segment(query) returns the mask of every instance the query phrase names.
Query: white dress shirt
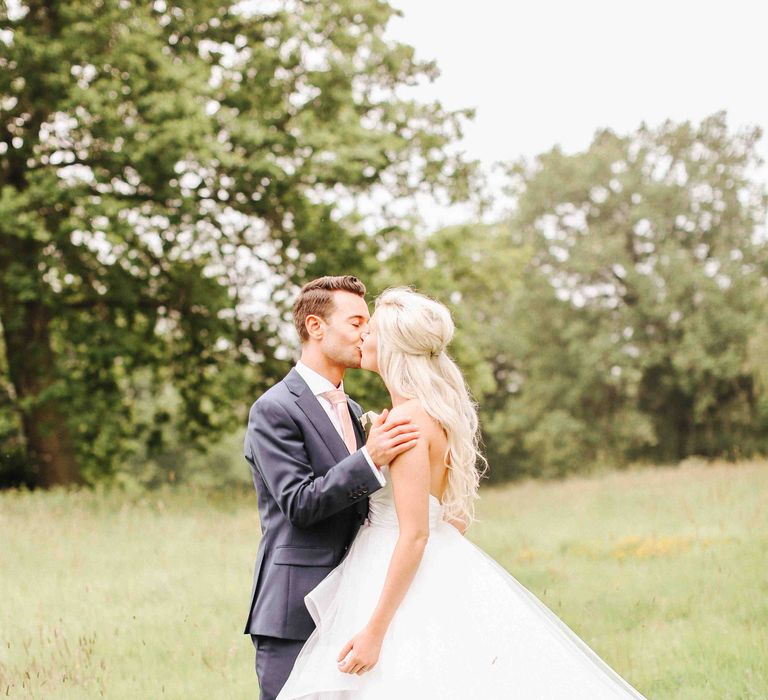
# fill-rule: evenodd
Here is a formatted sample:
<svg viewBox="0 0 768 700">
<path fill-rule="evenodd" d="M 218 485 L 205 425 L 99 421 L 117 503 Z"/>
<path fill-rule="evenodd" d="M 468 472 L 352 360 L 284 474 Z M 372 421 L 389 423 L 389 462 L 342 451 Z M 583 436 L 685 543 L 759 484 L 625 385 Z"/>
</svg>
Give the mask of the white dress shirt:
<svg viewBox="0 0 768 700">
<path fill-rule="evenodd" d="M 342 381 L 338 387 L 334 386 L 328 379 L 316 372 L 300 361 L 294 367 L 304 381 L 305 381 L 317 400 L 328 416 L 340 437 L 344 439 L 342 426 L 340 424 L 339 419 L 331 403 L 326 397 L 322 396 L 323 393 L 337 389 L 344 390 Z M 383 487 L 386 481 L 380 470 L 376 466 L 373 462 L 365 446 L 362 446 L 361 450 L 377 479 Z"/>
</svg>

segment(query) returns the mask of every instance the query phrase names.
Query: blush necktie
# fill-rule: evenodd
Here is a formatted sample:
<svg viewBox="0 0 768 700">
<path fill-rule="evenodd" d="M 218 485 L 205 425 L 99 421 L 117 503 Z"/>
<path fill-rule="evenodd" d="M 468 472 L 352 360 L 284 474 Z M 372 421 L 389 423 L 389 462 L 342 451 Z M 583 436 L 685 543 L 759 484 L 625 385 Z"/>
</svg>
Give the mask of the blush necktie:
<svg viewBox="0 0 768 700">
<path fill-rule="evenodd" d="M 336 389 L 320 394 L 330 402 L 339 420 L 342 430 L 343 439 L 350 453 L 351 454 L 357 450 L 357 444 L 345 393 L 339 389 Z"/>
</svg>

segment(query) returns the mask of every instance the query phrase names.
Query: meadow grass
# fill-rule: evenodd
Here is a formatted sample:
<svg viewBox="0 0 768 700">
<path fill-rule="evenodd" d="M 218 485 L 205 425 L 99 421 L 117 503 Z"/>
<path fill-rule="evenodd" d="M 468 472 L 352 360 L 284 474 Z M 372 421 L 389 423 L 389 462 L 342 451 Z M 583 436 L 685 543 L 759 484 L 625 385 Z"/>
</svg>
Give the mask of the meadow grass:
<svg viewBox="0 0 768 700">
<path fill-rule="evenodd" d="M 529 482 L 483 489 L 478 522 L 468 535 L 559 615 L 614 668 L 651 699 L 742 700 L 768 698 L 768 462 L 734 464 L 690 464 L 672 468 L 650 468 L 554 482 Z M 246 493 L 194 493 L 180 488 L 140 495 L 109 491 L 1 492 L 0 498 L 0 698 L 235 698 L 257 698 L 252 646 L 242 632 L 259 529 L 254 495 Z"/>
</svg>

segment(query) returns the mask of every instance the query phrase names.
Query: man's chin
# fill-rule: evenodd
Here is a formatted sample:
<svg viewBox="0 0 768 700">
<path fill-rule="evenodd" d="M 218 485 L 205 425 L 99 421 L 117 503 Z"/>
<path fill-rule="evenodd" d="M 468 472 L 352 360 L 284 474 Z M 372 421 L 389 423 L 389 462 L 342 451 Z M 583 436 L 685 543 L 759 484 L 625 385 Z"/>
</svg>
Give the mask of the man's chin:
<svg viewBox="0 0 768 700">
<path fill-rule="evenodd" d="M 356 350 L 354 354 L 346 358 L 345 366 L 349 369 L 360 369 L 362 366 L 362 351 Z"/>
</svg>

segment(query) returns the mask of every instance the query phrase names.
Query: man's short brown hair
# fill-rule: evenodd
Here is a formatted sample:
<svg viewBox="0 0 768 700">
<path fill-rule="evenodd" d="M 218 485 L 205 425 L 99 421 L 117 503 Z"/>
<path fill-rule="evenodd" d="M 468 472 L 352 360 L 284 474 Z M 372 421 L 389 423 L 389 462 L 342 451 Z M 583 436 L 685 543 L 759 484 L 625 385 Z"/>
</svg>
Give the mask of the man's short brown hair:
<svg viewBox="0 0 768 700">
<path fill-rule="evenodd" d="M 344 276 L 325 276 L 311 281 L 303 286 L 293 307 L 293 321 L 302 344 L 308 341 L 309 337 L 305 323 L 307 316 L 315 315 L 325 319 L 334 311 L 333 292 L 339 290 L 354 293 L 361 297 L 365 296 L 366 290 L 365 286 L 357 277 L 346 275 Z"/>
</svg>

